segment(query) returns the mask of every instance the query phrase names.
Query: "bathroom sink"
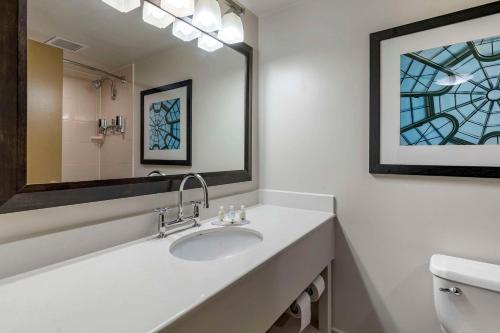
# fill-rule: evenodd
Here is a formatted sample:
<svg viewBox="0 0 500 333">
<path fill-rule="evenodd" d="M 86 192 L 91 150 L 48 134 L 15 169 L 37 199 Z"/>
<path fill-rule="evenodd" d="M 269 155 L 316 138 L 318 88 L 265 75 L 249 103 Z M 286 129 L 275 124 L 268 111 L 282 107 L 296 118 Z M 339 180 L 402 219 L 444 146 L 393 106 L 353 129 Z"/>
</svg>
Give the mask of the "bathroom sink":
<svg viewBox="0 0 500 333">
<path fill-rule="evenodd" d="M 171 254 L 182 259 L 192 261 L 208 261 L 229 258 L 250 248 L 255 246 L 263 240 L 263 236 L 258 232 L 250 229 L 227 227 L 223 228 L 216 228 L 194 233 L 186 236 L 176 241 L 171 245 L 170 250 Z"/>
</svg>

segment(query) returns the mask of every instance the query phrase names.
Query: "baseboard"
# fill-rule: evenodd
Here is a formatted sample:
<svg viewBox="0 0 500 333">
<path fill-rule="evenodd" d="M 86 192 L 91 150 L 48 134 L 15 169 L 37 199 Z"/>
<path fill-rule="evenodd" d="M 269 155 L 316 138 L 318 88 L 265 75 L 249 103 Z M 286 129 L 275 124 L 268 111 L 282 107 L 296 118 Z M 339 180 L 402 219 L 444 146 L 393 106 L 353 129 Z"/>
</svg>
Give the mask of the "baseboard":
<svg viewBox="0 0 500 333">
<path fill-rule="evenodd" d="M 335 333 L 348 333 L 344 331 L 336 328 L 332 328 L 332 332 Z"/>
<path fill-rule="evenodd" d="M 333 195 L 297 192 L 285 191 L 266 189 L 261 189 L 259 192 L 259 202 L 263 204 L 267 204 L 286 207 L 320 211 L 331 213 L 335 213 L 335 198 Z"/>
</svg>

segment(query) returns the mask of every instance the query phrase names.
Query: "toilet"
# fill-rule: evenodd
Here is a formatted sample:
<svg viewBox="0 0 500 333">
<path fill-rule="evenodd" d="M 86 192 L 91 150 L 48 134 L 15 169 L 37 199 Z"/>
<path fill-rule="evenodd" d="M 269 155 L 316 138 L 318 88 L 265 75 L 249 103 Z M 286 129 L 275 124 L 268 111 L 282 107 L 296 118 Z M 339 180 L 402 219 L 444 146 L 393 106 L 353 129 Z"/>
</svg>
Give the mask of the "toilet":
<svg viewBox="0 0 500 333">
<path fill-rule="evenodd" d="M 433 289 L 435 309 L 443 331 L 447 333 L 500 333 L 500 266 L 471 260 L 441 255 L 433 255 L 430 262 L 430 270 L 433 275 Z"/>
</svg>

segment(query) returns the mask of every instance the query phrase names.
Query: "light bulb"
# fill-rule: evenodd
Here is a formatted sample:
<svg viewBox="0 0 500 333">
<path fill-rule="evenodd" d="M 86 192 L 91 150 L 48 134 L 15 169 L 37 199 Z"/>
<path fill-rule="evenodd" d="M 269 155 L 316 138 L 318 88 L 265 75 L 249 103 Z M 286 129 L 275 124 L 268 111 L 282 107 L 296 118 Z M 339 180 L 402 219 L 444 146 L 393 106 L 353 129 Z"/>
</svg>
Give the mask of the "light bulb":
<svg viewBox="0 0 500 333">
<path fill-rule="evenodd" d="M 215 51 L 223 47 L 223 43 L 222 43 L 214 38 L 206 34 L 203 34 L 198 40 L 198 47 L 206 51 L 211 52 Z"/>
<path fill-rule="evenodd" d="M 172 32 L 174 36 L 184 41 L 188 42 L 195 39 L 195 38 L 199 38 L 201 36 L 201 32 L 181 20 L 178 19 L 174 22 Z"/>
<path fill-rule="evenodd" d="M 144 22 L 145 22 L 162 29 L 165 28 L 174 22 L 175 18 L 161 9 L 150 3 L 145 0 L 143 8 L 143 18 Z"/>
<path fill-rule="evenodd" d="M 101 0 L 105 3 L 119 11 L 125 13 L 129 12 L 136 8 L 140 7 L 140 0 Z"/>
<path fill-rule="evenodd" d="M 194 4 L 194 0 L 161 0 L 161 7 L 173 15 L 177 16 L 178 17 L 184 17 L 193 15 L 195 10 L 193 9 L 195 8 Z"/>
<path fill-rule="evenodd" d="M 240 43 L 244 41 L 244 30 L 242 21 L 240 17 L 234 13 L 231 12 L 224 15 L 222 19 L 222 28 L 218 34 L 218 38 L 228 44 Z"/>
<path fill-rule="evenodd" d="M 216 0 L 199 0 L 196 5 L 194 14 L 193 19 L 193 25 L 207 32 L 212 32 L 221 29 L 222 24 L 221 19 L 221 10 L 219 4 Z"/>
</svg>

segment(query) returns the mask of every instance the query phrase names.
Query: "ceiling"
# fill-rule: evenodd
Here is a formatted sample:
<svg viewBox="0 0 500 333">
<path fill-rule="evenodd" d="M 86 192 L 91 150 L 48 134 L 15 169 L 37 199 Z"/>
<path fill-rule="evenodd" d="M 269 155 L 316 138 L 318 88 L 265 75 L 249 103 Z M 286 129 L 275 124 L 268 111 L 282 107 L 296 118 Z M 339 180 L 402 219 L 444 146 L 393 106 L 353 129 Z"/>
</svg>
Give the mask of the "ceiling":
<svg viewBox="0 0 500 333">
<path fill-rule="evenodd" d="M 171 28 L 159 29 L 143 22 L 142 17 L 142 10 L 138 9 L 126 14 L 121 13 L 107 5 L 100 0 L 28 0 L 28 34 L 30 38 L 43 42 L 54 36 L 62 37 L 89 47 L 76 53 L 108 68 L 117 68 L 132 63 L 136 60 L 149 55 L 184 43 L 171 35 Z"/>
<path fill-rule="evenodd" d="M 101 66 L 107 70 L 117 68 L 132 63 L 136 60 L 166 49 L 182 45 L 181 41 L 171 35 L 171 28 L 160 29 L 144 23 L 142 19 L 142 10 L 138 9 L 125 14 L 121 13 L 105 4 L 100 0 L 28 0 L 28 37 L 43 42 L 55 36 L 64 38 L 89 47 L 76 53 L 77 54 L 65 52 L 68 57 L 77 61 L 84 60 L 95 66 Z M 279 9 L 297 1 L 298 0 L 238 0 L 246 7 L 258 15 L 263 15 Z"/>
<path fill-rule="evenodd" d="M 258 16 L 261 16 L 275 11 L 281 8 L 298 1 L 299 0 L 238 0 L 238 2 L 248 8 Z"/>
</svg>

